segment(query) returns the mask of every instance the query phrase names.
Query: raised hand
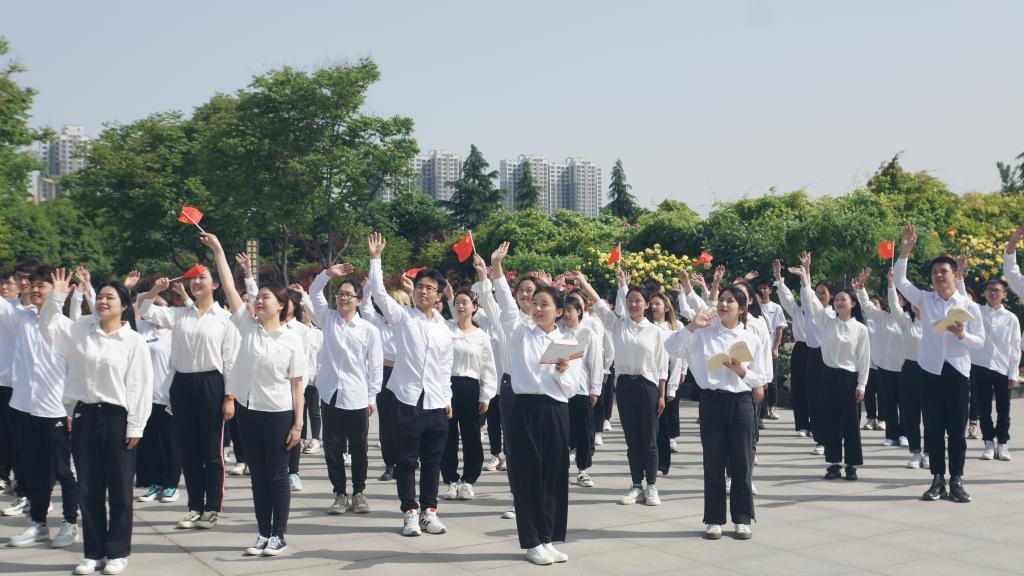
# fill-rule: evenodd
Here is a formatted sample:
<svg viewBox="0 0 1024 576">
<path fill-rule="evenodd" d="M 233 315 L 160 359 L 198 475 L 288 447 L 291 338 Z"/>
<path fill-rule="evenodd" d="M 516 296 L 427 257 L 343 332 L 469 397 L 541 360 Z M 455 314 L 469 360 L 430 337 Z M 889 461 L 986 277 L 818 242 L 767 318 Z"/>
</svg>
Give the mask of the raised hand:
<svg viewBox="0 0 1024 576">
<path fill-rule="evenodd" d="M 500 244 L 492 253 L 491 258 L 491 265 L 494 266 L 503 262 L 504 258 L 507 256 L 509 248 L 509 242 L 505 241 Z"/>
<path fill-rule="evenodd" d="M 781 269 L 782 271 L 782 265 L 781 260 L 775 259 L 772 264 L 772 268 L 774 275 L 776 281 L 782 281 Z"/>
<path fill-rule="evenodd" d="M 91 286 L 91 275 L 88 269 L 83 266 L 79 265 L 75 269 L 75 276 L 80 284 L 79 288 L 84 294 Z M 67 277 L 70 281 L 70 272 Z"/>
<path fill-rule="evenodd" d="M 51 279 L 54 291 L 63 294 L 69 294 L 75 288 L 70 284 L 71 274 L 64 268 L 56 268 L 51 274 Z"/>
<path fill-rule="evenodd" d="M 719 264 L 715 268 L 713 276 L 712 284 L 718 286 L 724 276 L 726 269 L 724 265 Z"/>
<path fill-rule="evenodd" d="M 201 233 L 199 236 L 199 241 L 204 245 L 208 247 L 216 253 L 223 250 L 220 242 L 216 235 L 209 233 Z"/>
<path fill-rule="evenodd" d="M 809 275 L 807 270 L 801 266 L 794 266 L 787 269 L 790 273 L 795 275 L 801 280 L 801 284 L 809 284 Z"/>
<path fill-rule="evenodd" d="M 167 290 L 170 284 L 168 277 L 161 277 L 156 280 L 151 291 L 157 293 Z M 181 286 L 181 282 L 176 282 L 175 285 Z M 182 285 L 181 290 L 182 294 L 184 290 Z"/>
<path fill-rule="evenodd" d="M 701 287 L 705 292 L 709 291 L 704 277 L 700 274 L 695 272 L 690 277 L 693 284 Z"/>
<path fill-rule="evenodd" d="M 553 284 L 551 276 L 546 272 L 542 270 L 538 270 L 532 274 L 543 284 L 541 285 L 550 286 Z"/>
<path fill-rule="evenodd" d="M 483 281 L 487 276 L 487 267 L 485 262 L 483 258 L 478 254 L 474 252 L 473 259 L 473 266 L 476 272 L 478 282 L 479 281 Z"/>
<path fill-rule="evenodd" d="M 908 252 L 916 244 L 917 240 L 916 228 L 913 224 L 909 224 L 904 227 L 901 235 L 902 249 Z"/>
<path fill-rule="evenodd" d="M 631 274 L 620 267 L 615 269 L 615 274 L 617 285 L 621 288 L 629 286 L 631 279 Z"/>
<path fill-rule="evenodd" d="M 414 281 L 403 273 L 400 280 L 402 290 L 410 294 L 411 295 L 414 290 Z"/>
<path fill-rule="evenodd" d="M 448 280 L 445 280 L 445 285 L 443 289 L 443 295 L 446 301 L 450 301 L 454 300 L 454 290 L 452 286 Z"/>
<path fill-rule="evenodd" d="M 887 272 L 887 280 L 890 287 L 893 283 L 894 279 L 894 268 L 890 267 Z"/>
<path fill-rule="evenodd" d="M 240 252 L 235 255 L 235 259 L 242 269 L 244 274 L 247 278 L 252 277 L 251 261 L 248 255 L 244 252 Z"/>
<path fill-rule="evenodd" d="M 289 284 L 288 288 L 295 291 L 304 296 L 306 292 L 305 288 L 299 283 L 293 283 Z"/>
<path fill-rule="evenodd" d="M 692 292 L 693 288 L 692 282 L 689 273 L 684 269 L 679 272 L 678 276 L 679 284 L 684 292 L 688 293 Z"/>
<path fill-rule="evenodd" d="M 386 245 L 386 241 L 382 235 L 378 232 L 373 232 L 368 238 L 368 246 L 369 258 L 372 260 L 379 259 Z"/>
<path fill-rule="evenodd" d="M 341 277 L 349 275 L 355 268 L 349 263 L 342 263 L 340 264 L 335 264 L 331 266 L 327 269 L 328 275 L 332 277 Z M 370 259 L 373 259 L 372 255 Z"/>
<path fill-rule="evenodd" d="M 123 282 L 126 289 L 130 292 L 136 287 L 139 281 L 141 276 L 138 270 L 133 270 L 128 273 Z"/>
<path fill-rule="evenodd" d="M 744 275 L 744 279 L 749 282 L 751 282 L 760 276 L 758 271 L 749 271 L 748 273 Z"/>
<path fill-rule="evenodd" d="M 1022 223 L 1017 229 L 1012 232 L 1006 249 L 1007 253 L 1015 253 L 1017 245 L 1024 236 L 1024 223 Z"/>
<path fill-rule="evenodd" d="M 810 271 L 811 261 L 811 252 L 807 251 L 802 251 L 799 257 L 800 264 L 802 268 L 806 271 Z"/>
<path fill-rule="evenodd" d="M 187 294 L 183 283 L 179 281 L 180 282 L 174 282 L 170 287 L 173 291 L 183 298 L 187 298 Z"/>
<path fill-rule="evenodd" d="M 696 315 L 693 320 L 686 326 L 691 332 L 711 326 L 716 313 L 713 309 L 706 309 Z"/>
<path fill-rule="evenodd" d="M 968 269 L 969 264 L 968 257 L 966 253 L 961 253 L 957 259 L 957 268 L 956 277 L 959 279 L 963 278 L 965 273 Z"/>
</svg>

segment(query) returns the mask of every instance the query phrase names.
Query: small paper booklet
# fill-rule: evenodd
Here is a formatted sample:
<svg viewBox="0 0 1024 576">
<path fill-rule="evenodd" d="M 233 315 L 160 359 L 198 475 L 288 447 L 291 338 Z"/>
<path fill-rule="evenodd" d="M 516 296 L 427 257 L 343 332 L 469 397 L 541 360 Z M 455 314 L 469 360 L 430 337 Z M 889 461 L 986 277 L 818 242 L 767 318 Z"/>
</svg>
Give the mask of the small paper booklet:
<svg viewBox="0 0 1024 576">
<path fill-rule="evenodd" d="M 717 354 L 708 359 L 707 365 L 710 372 L 721 367 L 731 359 L 741 362 L 748 362 L 752 361 L 753 357 L 751 352 L 744 341 L 739 340 L 730 347 L 728 354 L 724 353 Z"/>
<path fill-rule="evenodd" d="M 585 343 L 578 342 L 574 340 L 551 340 L 540 361 L 541 364 L 556 364 L 559 359 L 572 360 L 580 358 L 583 356 L 585 349 Z"/>
<path fill-rule="evenodd" d="M 936 335 L 941 335 L 948 330 L 948 328 L 958 323 L 963 324 L 974 319 L 973 315 L 965 309 L 955 305 L 947 314 L 945 318 L 933 322 L 933 329 Z"/>
</svg>

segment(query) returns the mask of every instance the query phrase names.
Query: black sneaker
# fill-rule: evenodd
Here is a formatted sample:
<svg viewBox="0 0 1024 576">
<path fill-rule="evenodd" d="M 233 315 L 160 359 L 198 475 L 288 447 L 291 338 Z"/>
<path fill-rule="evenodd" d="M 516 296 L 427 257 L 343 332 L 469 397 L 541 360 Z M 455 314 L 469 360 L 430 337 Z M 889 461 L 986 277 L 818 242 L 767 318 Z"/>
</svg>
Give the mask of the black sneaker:
<svg viewBox="0 0 1024 576">
<path fill-rule="evenodd" d="M 382 474 L 378 479 L 380 481 L 390 481 L 394 479 L 393 475 L 394 467 L 390 465 L 387 465 L 385 470 Z"/>
<path fill-rule="evenodd" d="M 854 466 L 848 465 L 845 469 L 845 479 L 849 481 L 854 481 L 858 480 L 857 470 Z"/>
<path fill-rule="evenodd" d="M 958 476 L 951 476 L 949 486 L 949 497 L 952 501 L 960 503 L 967 503 L 971 501 L 971 496 L 964 490 L 962 477 Z"/>
<path fill-rule="evenodd" d="M 922 500 L 929 501 L 935 501 L 947 496 L 946 485 L 944 475 L 940 474 L 933 475 L 933 481 L 930 487 L 922 496 Z"/>
<path fill-rule="evenodd" d="M 838 479 L 842 477 L 839 465 L 830 465 L 827 470 L 823 480 L 831 480 Z"/>
<path fill-rule="evenodd" d="M 269 539 L 267 544 L 262 553 L 265 556 L 277 556 L 287 549 L 287 544 L 282 536 L 276 536 L 272 535 Z"/>
</svg>

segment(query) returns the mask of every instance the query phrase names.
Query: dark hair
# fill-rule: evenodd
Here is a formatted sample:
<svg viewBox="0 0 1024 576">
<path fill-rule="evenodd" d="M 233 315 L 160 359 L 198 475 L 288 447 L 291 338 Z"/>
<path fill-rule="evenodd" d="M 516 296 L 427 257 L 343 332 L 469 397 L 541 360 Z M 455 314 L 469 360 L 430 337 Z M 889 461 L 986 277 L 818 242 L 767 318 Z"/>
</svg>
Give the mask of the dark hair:
<svg viewBox="0 0 1024 576">
<path fill-rule="evenodd" d="M 359 282 L 354 279 L 350 277 L 346 277 L 338 283 L 335 292 L 336 295 L 339 290 L 340 292 L 341 287 L 347 284 L 351 286 L 355 294 L 357 299 L 362 300 L 364 295 L 362 286 Z"/>
<path fill-rule="evenodd" d="M 577 311 L 577 312 L 582 318 L 583 312 L 583 308 L 578 299 L 576 298 L 564 298 L 564 304 L 565 304 L 564 308 L 571 308 Z"/>
<path fill-rule="evenodd" d="M 953 272 L 958 272 L 958 265 L 955 259 L 947 255 L 940 255 L 932 260 L 928 266 L 930 272 L 936 265 L 941 264 L 948 264 Z"/>
<path fill-rule="evenodd" d="M 907 298 L 901 294 L 902 293 L 897 292 L 898 296 L 903 297 L 904 303 L 902 306 L 902 308 L 909 316 L 912 322 L 917 318 L 913 310 L 913 306 Z M 898 300 L 894 305 L 899 306 Z"/>
<path fill-rule="evenodd" d="M 566 304 L 563 296 L 555 287 L 542 285 L 537 288 L 534 295 L 545 294 L 549 295 L 552 299 L 555 305 L 556 309 L 560 309 L 564 310 Z"/>
<path fill-rule="evenodd" d="M 821 280 L 814 285 L 815 290 L 820 286 L 825 286 L 829 291 L 830 295 L 834 295 L 837 291 L 834 285 L 828 280 Z"/>
<path fill-rule="evenodd" d="M 122 322 L 128 322 L 133 330 L 137 330 L 137 327 L 134 309 L 131 302 L 131 294 L 121 281 L 114 280 L 102 283 L 96 289 L 96 295 L 104 288 L 108 287 L 112 288 L 116 293 L 123 308 L 121 319 Z"/>
<path fill-rule="evenodd" d="M 762 280 L 757 283 L 755 287 L 758 291 L 763 287 L 771 287 L 772 284 L 768 281 Z"/>
<path fill-rule="evenodd" d="M 749 297 L 748 300 L 748 304 L 747 308 L 748 314 L 758 318 L 762 317 L 762 311 L 759 303 L 756 297 L 756 293 L 748 281 L 743 280 L 738 282 L 734 282 L 733 286 L 742 286 L 747 292 Z"/>
<path fill-rule="evenodd" d="M 646 304 L 650 305 L 651 297 L 651 293 L 646 287 L 638 285 L 630 285 L 627 289 L 626 295 L 636 292 L 642 296 Z"/>
<path fill-rule="evenodd" d="M 836 292 L 836 296 L 841 293 L 850 297 L 853 305 L 851 312 L 851 314 L 855 319 L 863 324 L 865 323 L 863 313 L 855 292 L 850 288 L 845 288 Z"/>
<path fill-rule="evenodd" d="M 734 285 L 729 286 L 720 292 L 719 297 L 720 300 L 723 293 L 727 292 L 731 294 L 737 302 L 740 309 L 739 320 L 745 327 L 747 324 L 747 319 L 749 300 L 745 291 Z"/>
<path fill-rule="evenodd" d="M 1008 292 L 1008 286 L 1007 282 L 1001 279 L 997 278 L 992 278 L 986 282 L 984 287 L 986 291 L 991 285 L 996 285 L 1000 286 L 1003 290 Z"/>
<path fill-rule="evenodd" d="M 526 281 L 530 281 L 534 286 L 535 290 L 542 286 L 542 282 L 534 275 L 526 275 L 519 279 L 519 280 L 516 284 L 517 291 L 521 287 L 522 283 Z"/>
<path fill-rule="evenodd" d="M 222 284 L 221 279 L 215 267 L 210 267 L 204 266 L 205 270 L 209 273 L 212 282 L 216 284 L 216 288 L 213 290 L 212 297 L 215 302 L 222 307 L 226 306 L 226 296 Z M 256 295 L 251 295 L 255 299 Z"/>
<path fill-rule="evenodd" d="M 33 257 L 29 257 L 20 261 L 15 264 L 14 271 L 15 274 L 25 274 L 31 276 L 35 271 L 44 266 L 39 259 Z"/>
<path fill-rule="evenodd" d="M 464 287 L 455 291 L 452 301 L 454 302 L 455 298 L 461 295 L 468 297 L 473 305 L 479 307 L 476 295 L 471 288 Z M 474 326 L 479 327 L 479 325 L 476 321 L 471 314 L 471 321 Z M 451 312 L 454 314 L 454 311 Z"/>
<path fill-rule="evenodd" d="M 287 305 L 290 299 L 289 291 L 283 286 L 279 284 L 273 283 L 260 287 L 260 290 L 267 289 L 272 294 L 282 307 L 279 315 L 279 319 L 283 324 L 287 316 Z M 257 295 L 253 295 L 254 300 Z"/>
<path fill-rule="evenodd" d="M 51 267 L 46 265 L 39 265 L 32 270 L 29 274 L 30 283 L 40 282 L 53 283 L 52 276 L 55 270 Z"/>
<path fill-rule="evenodd" d="M 584 302 L 589 302 L 589 300 L 585 293 L 579 288 L 572 288 L 565 296 L 574 296 L 572 297 L 578 296 Z"/>
<path fill-rule="evenodd" d="M 293 315 L 296 320 L 303 323 L 304 317 L 304 312 L 301 305 L 302 299 L 302 293 L 298 291 L 289 288 L 287 291 L 287 295 L 293 306 Z"/>
<path fill-rule="evenodd" d="M 434 280 L 439 291 L 443 289 L 446 283 L 446 280 L 444 276 L 439 270 L 430 268 L 419 271 L 414 278 L 414 286 L 419 283 L 423 279 L 430 279 Z"/>
<path fill-rule="evenodd" d="M 879 304 L 878 306 L 880 309 L 888 311 L 889 307 L 888 303 L 877 293 L 869 293 L 869 300 L 876 300 Z"/>
<path fill-rule="evenodd" d="M 679 326 L 679 323 L 672 300 L 665 292 L 657 292 L 651 296 L 652 304 L 654 299 L 663 299 L 665 306 L 665 319 L 673 330 L 677 330 Z M 646 312 L 645 315 L 649 321 L 654 322 L 652 307 L 649 307 Z"/>
</svg>

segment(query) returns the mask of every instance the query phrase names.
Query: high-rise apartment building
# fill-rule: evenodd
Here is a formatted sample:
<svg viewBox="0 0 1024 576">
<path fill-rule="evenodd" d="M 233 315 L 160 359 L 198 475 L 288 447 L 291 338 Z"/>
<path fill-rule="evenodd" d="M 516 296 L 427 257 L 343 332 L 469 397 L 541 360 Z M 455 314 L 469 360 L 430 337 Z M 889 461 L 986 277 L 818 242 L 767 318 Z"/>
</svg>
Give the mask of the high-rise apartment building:
<svg viewBox="0 0 1024 576">
<path fill-rule="evenodd" d="M 43 166 L 37 178 L 35 200 L 39 202 L 58 198 L 63 194 L 60 183 L 61 177 L 72 173 L 84 167 L 86 163 L 84 156 L 84 148 L 90 140 L 85 134 L 83 125 L 64 125 L 56 141 L 40 143 L 39 156 L 40 162 Z"/>
<path fill-rule="evenodd" d="M 552 162 L 540 156 L 520 155 L 516 160 L 504 160 L 500 163 L 499 174 L 500 186 L 508 191 L 507 202 L 507 210 L 513 210 L 517 184 L 521 182 L 524 164 L 529 164 L 534 183 L 541 190 L 540 209 L 548 213 L 552 213 L 560 209 L 572 210 L 588 216 L 596 216 L 603 204 L 603 191 L 600 167 L 595 163 L 586 159 L 569 158 L 563 163 Z"/>
</svg>

